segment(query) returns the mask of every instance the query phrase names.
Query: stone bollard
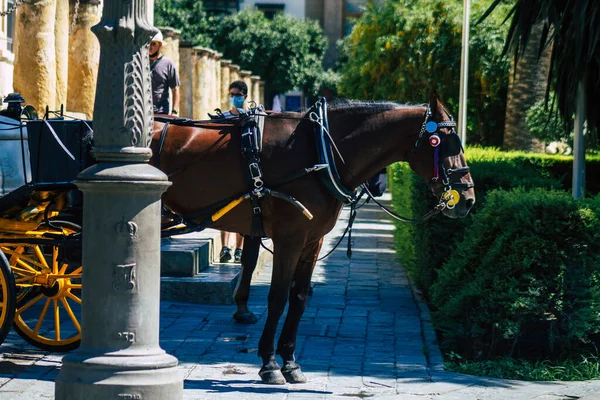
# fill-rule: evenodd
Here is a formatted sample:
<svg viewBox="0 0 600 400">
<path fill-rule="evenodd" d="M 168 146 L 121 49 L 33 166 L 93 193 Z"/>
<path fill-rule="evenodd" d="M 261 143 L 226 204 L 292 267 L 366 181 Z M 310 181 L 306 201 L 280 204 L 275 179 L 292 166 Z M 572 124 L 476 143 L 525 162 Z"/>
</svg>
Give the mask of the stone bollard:
<svg viewBox="0 0 600 400">
<path fill-rule="evenodd" d="M 98 163 L 80 173 L 75 183 L 84 193 L 83 227 L 82 335 L 80 348 L 64 357 L 55 384 L 55 400 L 101 400 L 110 399 L 181 400 L 183 396 L 183 377 L 176 358 L 165 353 L 159 345 L 160 281 L 160 197 L 170 184 L 165 174 L 147 163 L 152 154 L 150 147 L 153 122 L 148 45 L 156 31 L 147 21 L 146 0 L 105 0 L 101 22 L 92 29 L 100 41 L 101 54 L 94 111 L 94 154 Z"/>
</svg>

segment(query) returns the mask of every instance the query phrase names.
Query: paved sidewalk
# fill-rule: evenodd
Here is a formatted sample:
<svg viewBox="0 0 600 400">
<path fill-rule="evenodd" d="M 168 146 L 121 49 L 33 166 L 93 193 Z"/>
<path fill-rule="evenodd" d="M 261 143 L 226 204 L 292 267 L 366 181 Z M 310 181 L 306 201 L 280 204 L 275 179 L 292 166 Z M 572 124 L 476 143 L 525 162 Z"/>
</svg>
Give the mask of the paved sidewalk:
<svg viewBox="0 0 600 400">
<path fill-rule="evenodd" d="M 393 225 L 381 211 L 368 204 L 359 210 L 353 231 L 353 256 L 350 262 L 345 256 L 346 240 L 332 255 L 317 266 L 313 280 L 314 292 L 301 323 L 298 338 L 297 358 L 308 378 L 308 384 L 269 386 L 260 384 L 258 373 L 261 361 L 257 356 L 257 345 L 266 316 L 266 301 L 270 278 L 270 267 L 265 267 L 253 280 L 250 306 L 260 319 L 257 325 L 243 326 L 233 323 L 231 316 L 235 306 L 210 306 L 171 302 L 161 303 L 161 347 L 178 357 L 185 380 L 184 399 L 232 399 L 241 400 L 284 399 L 288 400 L 369 398 L 384 399 L 600 399 L 600 381 L 565 383 L 535 383 L 474 377 L 443 371 L 441 358 L 429 320 L 426 306 L 414 296 L 406 273 L 397 262 L 393 248 Z M 44 353 L 26 343 L 12 331 L 0 349 L 4 357 L 0 362 L 0 400 L 32 400 L 53 398 L 55 377 L 60 366 L 61 355 Z M 339 223 L 330 234 L 321 254 L 328 252 L 344 230 L 348 215 L 344 212 Z"/>
</svg>

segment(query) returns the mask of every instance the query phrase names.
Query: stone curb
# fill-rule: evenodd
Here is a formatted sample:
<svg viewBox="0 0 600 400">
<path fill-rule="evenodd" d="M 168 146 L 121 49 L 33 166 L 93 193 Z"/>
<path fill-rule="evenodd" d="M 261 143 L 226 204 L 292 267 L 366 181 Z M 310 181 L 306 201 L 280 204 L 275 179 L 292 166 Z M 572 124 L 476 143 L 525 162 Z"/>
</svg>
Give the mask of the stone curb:
<svg viewBox="0 0 600 400">
<path fill-rule="evenodd" d="M 424 343 L 427 350 L 425 353 L 428 363 L 428 368 L 433 371 L 444 371 L 444 359 L 438 344 L 437 336 L 431 320 L 431 315 L 427 304 L 424 299 L 421 291 L 417 288 L 409 274 L 407 272 L 408 279 L 413 295 L 413 297 L 419 311 L 419 318 L 421 322 L 421 326 Z"/>
</svg>

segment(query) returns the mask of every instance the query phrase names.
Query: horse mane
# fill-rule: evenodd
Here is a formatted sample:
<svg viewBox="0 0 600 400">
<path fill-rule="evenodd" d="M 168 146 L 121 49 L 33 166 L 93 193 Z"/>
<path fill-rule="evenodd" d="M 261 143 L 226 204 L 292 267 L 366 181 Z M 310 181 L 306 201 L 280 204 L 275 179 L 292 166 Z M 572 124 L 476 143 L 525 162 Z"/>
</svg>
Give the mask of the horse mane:
<svg viewBox="0 0 600 400">
<path fill-rule="evenodd" d="M 399 104 L 391 101 L 367 101 L 359 100 L 337 99 L 328 104 L 329 111 L 349 111 L 353 113 L 359 114 L 367 112 L 368 113 L 375 113 L 384 112 L 400 108 L 414 108 L 423 107 L 424 105 Z"/>
</svg>

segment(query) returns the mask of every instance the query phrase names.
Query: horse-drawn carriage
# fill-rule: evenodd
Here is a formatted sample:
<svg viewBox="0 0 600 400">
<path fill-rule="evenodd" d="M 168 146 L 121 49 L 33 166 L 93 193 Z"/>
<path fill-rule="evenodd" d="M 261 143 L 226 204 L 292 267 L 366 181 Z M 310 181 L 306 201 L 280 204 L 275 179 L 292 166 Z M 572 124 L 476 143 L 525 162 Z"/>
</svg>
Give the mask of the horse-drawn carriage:
<svg viewBox="0 0 600 400">
<path fill-rule="evenodd" d="M 91 162 L 85 138 L 91 134 L 90 122 L 76 120 L 65 120 L 62 116 L 38 120 L 31 113 L 23 120 L 0 115 L 0 325 L 0 343 L 4 340 L 11 326 L 29 343 L 43 349 L 53 351 L 67 351 L 78 346 L 81 333 L 80 319 L 81 297 L 81 197 L 73 182 L 78 173 Z"/>
</svg>

